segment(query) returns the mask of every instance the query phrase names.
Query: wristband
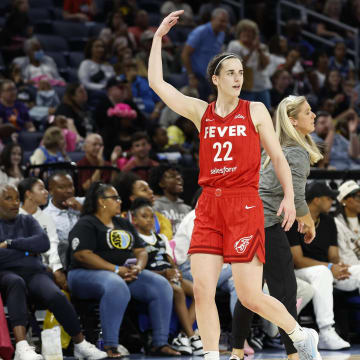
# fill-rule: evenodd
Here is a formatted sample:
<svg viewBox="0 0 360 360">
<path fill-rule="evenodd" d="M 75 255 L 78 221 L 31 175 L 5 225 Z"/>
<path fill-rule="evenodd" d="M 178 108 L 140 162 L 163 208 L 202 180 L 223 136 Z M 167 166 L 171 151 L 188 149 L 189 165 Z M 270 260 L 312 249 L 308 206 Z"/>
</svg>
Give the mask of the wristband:
<svg viewBox="0 0 360 360">
<path fill-rule="evenodd" d="M 119 273 L 119 267 L 120 266 L 116 265 L 115 266 L 114 272 L 117 274 Z"/>
<path fill-rule="evenodd" d="M 333 265 L 333 263 L 328 263 L 328 268 L 330 271 Z"/>
</svg>

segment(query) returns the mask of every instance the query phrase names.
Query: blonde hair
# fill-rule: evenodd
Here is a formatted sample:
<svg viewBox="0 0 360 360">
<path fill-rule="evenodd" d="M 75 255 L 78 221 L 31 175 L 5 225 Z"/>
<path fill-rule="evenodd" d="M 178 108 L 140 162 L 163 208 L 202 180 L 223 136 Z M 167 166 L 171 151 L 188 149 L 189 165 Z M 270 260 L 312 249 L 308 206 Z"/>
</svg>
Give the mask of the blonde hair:
<svg viewBox="0 0 360 360">
<path fill-rule="evenodd" d="M 301 105 L 307 101 L 304 96 L 292 96 L 292 95 L 283 99 L 278 106 L 276 112 L 276 134 L 281 146 L 285 145 L 292 141 L 295 142 L 301 146 L 309 153 L 310 159 L 310 164 L 312 165 L 322 159 L 323 156 L 309 133 L 303 137 L 295 128 L 290 119 L 291 117 L 296 119 L 299 113 Z M 270 158 L 268 155 L 263 165 L 264 169 L 270 162 Z"/>
<path fill-rule="evenodd" d="M 254 33 L 257 37 L 258 36 L 260 32 L 257 23 L 249 19 L 241 19 L 237 24 L 235 30 L 235 34 L 236 38 L 239 38 L 241 32 L 242 32 L 246 29 L 251 29 Z"/>
</svg>

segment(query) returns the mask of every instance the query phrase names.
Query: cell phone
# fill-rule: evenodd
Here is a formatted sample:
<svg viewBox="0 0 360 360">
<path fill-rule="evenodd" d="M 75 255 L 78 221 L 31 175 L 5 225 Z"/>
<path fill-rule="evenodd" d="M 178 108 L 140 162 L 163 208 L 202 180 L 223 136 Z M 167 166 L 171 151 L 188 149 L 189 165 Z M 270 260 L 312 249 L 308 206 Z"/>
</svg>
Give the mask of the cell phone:
<svg viewBox="0 0 360 360">
<path fill-rule="evenodd" d="M 131 265 L 135 265 L 137 263 L 137 259 L 135 258 L 130 258 L 126 260 L 124 264 L 125 267 L 130 267 Z"/>
</svg>

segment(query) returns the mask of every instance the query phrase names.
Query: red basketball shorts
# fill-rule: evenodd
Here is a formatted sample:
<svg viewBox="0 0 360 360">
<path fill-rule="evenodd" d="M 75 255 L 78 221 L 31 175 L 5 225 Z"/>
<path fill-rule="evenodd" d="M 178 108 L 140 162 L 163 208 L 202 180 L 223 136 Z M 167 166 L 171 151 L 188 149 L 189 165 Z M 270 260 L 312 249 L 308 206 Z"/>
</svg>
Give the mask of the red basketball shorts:
<svg viewBox="0 0 360 360">
<path fill-rule="evenodd" d="M 224 262 L 230 263 L 235 262 L 250 262 L 256 254 L 261 262 L 265 263 L 265 245 L 263 205 L 261 199 L 256 190 L 253 189 L 245 190 L 222 188 L 204 188 L 195 210 L 196 217 L 190 246 L 188 254 L 203 253 L 214 254 L 223 256 Z"/>
</svg>

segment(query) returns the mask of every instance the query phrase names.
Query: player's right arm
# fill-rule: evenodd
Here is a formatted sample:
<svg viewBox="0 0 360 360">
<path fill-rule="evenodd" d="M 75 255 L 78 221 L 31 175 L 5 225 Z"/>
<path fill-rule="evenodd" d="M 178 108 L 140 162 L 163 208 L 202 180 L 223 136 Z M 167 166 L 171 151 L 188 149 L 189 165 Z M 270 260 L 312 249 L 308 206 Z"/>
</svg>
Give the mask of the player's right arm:
<svg viewBox="0 0 360 360">
<path fill-rule="evenodd" d="M 183 12 L 183 10 L 179 10 L 171 13 L 164 19 L 154 35 L 149 59 L 148 74 L 149 85 L 154 90 L 167 106 L 177 113 L 193 122 L 200 132 L 200 127 L 201 119 L 208 105 L 205 101 L 184 95 L 174 87 L 168 83 L 164 81 L 162 68 L 161 47 L 162 37 L 166 35 L 172 27 L 176 24 L 179 17 Z"/>
</svg>

